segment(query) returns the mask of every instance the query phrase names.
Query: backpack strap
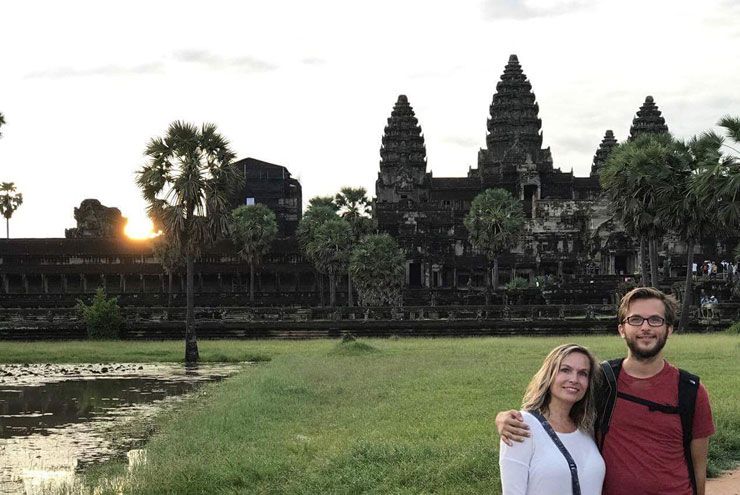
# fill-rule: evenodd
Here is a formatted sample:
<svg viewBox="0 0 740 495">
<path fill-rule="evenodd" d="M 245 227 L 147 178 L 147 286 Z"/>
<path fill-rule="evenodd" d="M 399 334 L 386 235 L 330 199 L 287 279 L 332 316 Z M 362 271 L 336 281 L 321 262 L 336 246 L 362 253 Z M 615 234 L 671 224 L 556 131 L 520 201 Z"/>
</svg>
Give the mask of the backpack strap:
<svg viewBox="0 0 740 495">
<path fill-rule="evenodd" d="M 693 438 L 693 423 L 695 411 L 696 400 L 700 381 L 699 377 L 685 370 L 679 369 L 678 398 L 678 407 L 681 420 L 683 436 L 683 444 L 685 457 L 693 492 L 695 494 L 697 493 L 696 482 L 691 453 L 691 442 Z"/>
<path fill-rule="evenodd" d="M 531 410 L 528 412 L 537 418 L 558 449 L 560 451 L 567 461 L 571 476 L 572 490 L 573 495 L 581 495 L 580 485 L 578 476 L 577 465 L 567 449 L 544 416 L 539 411 Z"/>
<path fill-rule="evenodd" d="M 605 437 L 608 432 L 612 414 L 616 404 L 617 396 L 617 380 L 622 366 L 623 358 L 602 362 L 600 366 L 602 371 L 602 382 L 597 394 L 597 416 L 596 427 L 597 439 L 599 450 L 603 448 Z"/>
</svg>

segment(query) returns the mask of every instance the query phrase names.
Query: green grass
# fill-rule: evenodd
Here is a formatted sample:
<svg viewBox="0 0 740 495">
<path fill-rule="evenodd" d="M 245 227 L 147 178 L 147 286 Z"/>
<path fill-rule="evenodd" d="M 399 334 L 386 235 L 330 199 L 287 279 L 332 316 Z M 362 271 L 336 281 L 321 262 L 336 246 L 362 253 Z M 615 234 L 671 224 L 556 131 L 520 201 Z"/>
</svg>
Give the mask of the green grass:
<svg viewBox="0 0 740 495">
<path fill-rule="evenodd" d="M 251 355 L 268 356 L 272 359 L 223 382 L 209 385 L 180 408 L 159 418 L 158 432 L 148 446 L 148 465 L 134 472 L 129 491 L 144 494 L 167 493 L 275 493 L 298 494 L 331 493 L 500 493 L 497 462 L 498 442 L 493 421 L 496 411 L 518 407 L 524 387 L 549 350 L 560 343 L 576 341 L 589 347 L 602 359 L 624 355 L 623 341 L 615 337 L 556 337 L 550 338 L 498 338 L 365 340 L 343 343 L 335 341 L 263 341 L 201 342 L 201 353 L 228 356 Z M 669 340 L 667 359 L 700 375 L 709 391 L 718 431 L 712 440 L 710 470 L 728 469 L 740 460 L 740 404 L 736 399 L 740 383 L 740 340 L 735 335 L 676 335 Z M 140 349 L 132 355 L 140 355 L 146 349 L 170 352 L 168 345 L 181 351 L 181 343 L 124 343 Z M 66 355 L 88 355 L 73 348 L 88 343 L 68 343 Z M 129 360 L 110 351 L 106 360 Z"/>
<path fill-rule="evenodd" d="M 81 340 L 79 341 L 30 341 L 22 342 L 4 341 L 0 343 L 0 363 L 91 363 L 114 362 L 138 363 L 159 362 L 184 362 L 184 341 L 127 341 L 117 340 L 101 341 Z M 255 351 L 251 346 L 224 341 L 210 341 L 204 340 L 199 342 L 199 354 L 202 362 L 226 362 L 265 361 L 270 359 L 267 354 Z"/>
</svg>

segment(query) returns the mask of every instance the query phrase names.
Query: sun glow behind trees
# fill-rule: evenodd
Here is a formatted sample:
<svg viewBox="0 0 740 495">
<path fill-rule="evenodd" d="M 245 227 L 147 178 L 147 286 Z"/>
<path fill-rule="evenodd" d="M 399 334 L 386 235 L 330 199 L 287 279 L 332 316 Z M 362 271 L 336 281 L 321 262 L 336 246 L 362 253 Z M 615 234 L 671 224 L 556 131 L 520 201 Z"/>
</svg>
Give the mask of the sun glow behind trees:
<svg viewBox="0 0 740 495">
<path fill-rule="evenodd" d="M 158 234 L 153 231 L 153 225 L 151 220 L 142 212 L 134 216 L 129 216 L 124 232 L 128 238 L 135 239 L 149 239 L 157 236 Z"/>
</svg>

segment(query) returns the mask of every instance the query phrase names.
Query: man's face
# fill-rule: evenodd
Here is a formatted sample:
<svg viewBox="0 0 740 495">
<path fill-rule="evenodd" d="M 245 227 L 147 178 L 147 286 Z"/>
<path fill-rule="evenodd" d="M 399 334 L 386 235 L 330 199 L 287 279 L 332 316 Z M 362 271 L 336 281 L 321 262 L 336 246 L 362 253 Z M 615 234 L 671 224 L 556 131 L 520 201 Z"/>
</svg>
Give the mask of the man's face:
<svg viewBox="0 0 740 495">
<path fill-rule="evenodd" d="M 646 319 L 657 316 L 665 320 L 665 305 L 658 299 L 639 299 L 630 304 L 624 321 L 620 322 L 618 328 L 620 334 L 625 341 L 633 356 L 640 360 L 650 359 L 658 355 L 664 347 L 668 337 L 672 332 L 673 328 L 665 323 L 659 326 L 650 326 Z M 625 320 L 635 316 L 639 316 L 645 319 L 640 325 L 632 325 Z"/>
</svg>

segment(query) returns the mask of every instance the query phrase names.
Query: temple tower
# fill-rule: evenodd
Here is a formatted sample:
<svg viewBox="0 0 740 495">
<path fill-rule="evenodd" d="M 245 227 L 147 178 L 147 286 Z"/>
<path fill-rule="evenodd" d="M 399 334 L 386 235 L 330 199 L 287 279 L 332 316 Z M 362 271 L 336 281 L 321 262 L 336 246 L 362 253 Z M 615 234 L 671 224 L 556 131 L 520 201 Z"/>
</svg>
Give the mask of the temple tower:
<svg viewBox="0 0 740 495">
<path fill-rule="evenodd" d="M 543 172 L 552 170 L 552 160 L 549 148 L 542 150 L 541 120 L 538 116 L 539 108 L 530 83 L 523 72 L 516 55 L 511 55 L 497 86 L 490 108 L 490 116 L 487 122 L 486 149 L 480 149 L 478 160 L 478 171 L 481 176 L 498 176 L 499 180 L 513 179 L 518 167 Z"/>
<path fill-rule="evenodd" d="M 652 96 L 647 96 L 644 103 L 637 112 L 637 116 L 633 120 L 630 130 L 630 140 L 634 139 L 638 135 L 644 133 L 652 133 L 656 134 L 661 133 L 668 132 L 668 128 L 662 115 Z"/>
<path fill-rule="evenodd" d="M 601 168 L 605 163 L 612 150 L 617 146 L 618 142 L 616 139 L 612 130 L 607 130 L 603 139 L 593 158 L 590 176 L 594 178 L 598 176 Z"/>
<path fill-rule="evenodd" d="M 415 116 L 414 112 L 405 95 L 399 95 L 398 100 L 395 104 L 382 138 L 380 169 L 376 183 L 376 194 L 378 202 L 389 202 L 394 203 L 404 200 L 410 200 L 416 203 L 428 201 L 431 180 L 426 171 L 426 151 L 422 131 Z"/>
</svg>

